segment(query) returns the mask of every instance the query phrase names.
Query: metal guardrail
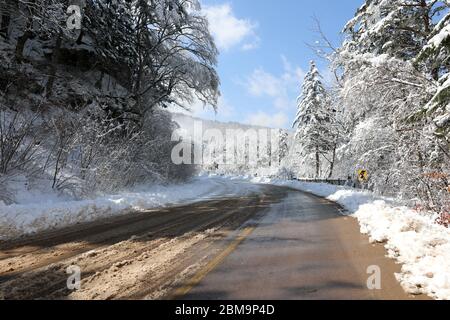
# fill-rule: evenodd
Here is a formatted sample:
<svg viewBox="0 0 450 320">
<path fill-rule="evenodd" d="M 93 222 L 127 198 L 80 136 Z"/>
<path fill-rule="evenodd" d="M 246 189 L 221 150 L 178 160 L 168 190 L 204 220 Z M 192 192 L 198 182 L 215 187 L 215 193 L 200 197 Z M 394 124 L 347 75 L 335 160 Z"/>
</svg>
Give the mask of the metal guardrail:
<svg viewBox="0 0 450 320">
<path fill-rule="evenodd" d="M 373 190 L 372 186 L 365 184 L 363 184 L 358 181 L 351 181 L 340 179 L 299 179 L 295 178 L 292 180 L 301 181 L 299 182 L 319 183 L 323 183 L 340 186 L 344 186 L 356 189 L 373 191 Z"/>
<path fill-rule="evenodd" d="M 347 180 L 341 179 L 297 179 L 295 178 L 294 180 L 302 182 L 317 183 L 323 183 L 340 186 L 344 186 L 347 184 Z"/>
</svg>

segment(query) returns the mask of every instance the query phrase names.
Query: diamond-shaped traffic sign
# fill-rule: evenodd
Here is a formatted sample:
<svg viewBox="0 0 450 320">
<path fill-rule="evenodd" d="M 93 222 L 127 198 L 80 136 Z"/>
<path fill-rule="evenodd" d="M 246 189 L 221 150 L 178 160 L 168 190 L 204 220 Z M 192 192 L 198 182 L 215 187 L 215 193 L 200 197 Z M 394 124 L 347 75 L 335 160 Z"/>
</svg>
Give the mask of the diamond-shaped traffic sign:
<svg viewBox="0 0 450 320">
<path fill-rule="evenodd" d="M 361 169 L 362 170 L 358 170 L 358 180 L 363 183 L 366 183 L 369 179 L 369 172 L 367 170 Z"/>
</svg>

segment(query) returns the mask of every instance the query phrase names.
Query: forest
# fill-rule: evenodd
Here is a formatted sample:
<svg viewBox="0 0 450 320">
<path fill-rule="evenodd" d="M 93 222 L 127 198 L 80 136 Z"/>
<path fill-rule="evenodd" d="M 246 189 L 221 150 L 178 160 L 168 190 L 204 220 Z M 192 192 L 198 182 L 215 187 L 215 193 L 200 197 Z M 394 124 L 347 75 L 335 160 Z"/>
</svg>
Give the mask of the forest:
<svg viewBox="0 0 450 320">
<path fill-rule="evenodd" d="M 182 181 L 191 175 L 191 168 L 173 165 L 170 160 L 172 131 L 177 128 L 165 108 L 169 105 L 178 105 L 186 109 L 195 98 L 215 108 L 219 94 L 219 79 L 215 69 L 218 52 L 208 29 L 207 20 L 200 12 L 198 0 L 114 1 L 76 1 L 82 9 L 81 29 L 68 28 L 75 13 L 67 9 L 74 1 L 48 0 L 31 1 L 11 0 L 0 0 L 0 183 L 5 187 L 0 190 L 0 199 L 7 203 L 14 202 L 14 196 L 8 190 L 8 182 L 17 175 L 24 176 L 32 188 L 33 184 L 50 183 L 53 190 L 78 197 L 83 197 L 98 191 L 111 192 L 146 182 Z"/>
<path fill-rule="evenodd" d="M 14 203 L 14 196 L 7 186 L 12 177 L 23 176 L 30 188 L 45 181 L 52 190 L 81 198 L 99 192 L 112 192 L 144 183 L 163 183 L 187 180 L 197 169 L 187 165 L 175 165 L 170 157 L 175 144 L 170 137 L 178 127 L 167 108 L 172 105 L 188 110 L 192 104 L 199 101 L 209 108 L 217 109 L 221 83 L 217 70 L 219 53 L 198 0 L 163 0 L 77 1 L 47 0 L 39 1 L 1 0 L 0 58 L 0 183 L 5 186 L 0 192 L 0 199 L 6 203 Z M 358 169 L 371 173 L 367 188 L 379 194 L 407 200 L 418 207 L 449 214 L 450 139 L 450 17 L 448 1 L 412 0 L 367 0 L 343 29 L 343 42 L 336 47 L 318 27 L 320 40 L 311 47 L 319 57 L 327 61 L 334 79 L 331 84 L 325 82 L 315 62 L 311 64 L 300 91 L 297 116 L 293 122 L 295 133 L 290 142 L 289 156 L 284 156 L 276 174 L 317 179 L 354 179 Z M 71 5 L 81 8 L 79 29 L 73 20 L 77 15 Z M 242 173 L 246 166 L 227 170 Z"/>
<path fill-rule="evenodd" d="M 296 135 L 291 164 L 300 175 L 312 178 L 353 178 L 358 170 L 366 170 L 371 174 L 367 187 L 380 194 L 409 200 L 420 208 L 438 211 L 448 218 L 450 202 L 449 196 L 450 152 L 450 24 L 449 3 L 445 1 L 411 0 L 367 0 L 343 29 L 344 41 L 340 46 L 334 46 L 321 31 L 319 22 L 317 28 L 321 40 L 311 47 L 317 54 L 330 63 L 330 69 L 335 79 L 332 85 L 326 85 L 314 61 L 306 75 L 298 102 L 298 112 L 294 124 Z"/>
</svg>

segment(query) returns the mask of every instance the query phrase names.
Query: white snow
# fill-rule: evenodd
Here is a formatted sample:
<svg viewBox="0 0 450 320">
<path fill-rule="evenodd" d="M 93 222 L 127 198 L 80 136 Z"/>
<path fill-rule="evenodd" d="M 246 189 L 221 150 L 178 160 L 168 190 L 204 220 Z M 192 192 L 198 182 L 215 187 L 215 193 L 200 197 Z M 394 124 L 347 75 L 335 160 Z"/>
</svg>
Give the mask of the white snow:
<svg viewBox="0 0 450 320">
<path fill-rule="evenodd" d="M 93 221 L 99 219 L 135 211 L 142 211 L 172 205 L 192 203 L 226 197 L 249 194 L 260 189 L 257 185 L 235 181 L 200 176 L 185 184 L 166 186 L 144 186 L 129 192 L 124 192 L 114 195 L 105 196 L 89 200 L 74 201 L 48 193 L 32 193 L 15 197 L 21 200 L 18 204 L 7 205 L 0 201 L 0 240 L 6 240 L 51 229 L 55 229 L 80 223 Z"/>
<path fill-rule="evenodd" d="M 440 47 L 443 42 L 447 40 L 450 35 L 450 25 L 446 25 L 448 26 L 443 27 L 440 31 L 429 40 L 428 44 L 425 48 L 425 49 L 431 47 L 437 48 Z"/>
<path fill-rule="evenodd" d="M 229 177 L 232 181 L 241 179 L 258 183 L 290 187 L 295 189 L 312 193 L 338 203 L 359 221 L 362 233 L 368 235 L 372 242 L 384 243 L 388 253 L 388 257 L 396 259 L 402 266 L 401 273 L 395 275 L 406 292 L 413 294 L 426 294 L 436 299 L 445 300 L 450 300 L 450 229 L 436 223 L 438 217 L 435 213 L 418 212 L 400 204 L 395 200 L 376 196 L 372 192 L 337 186 L 327 184 L 311 183 L 264 178 L 242 177 Z"/>
<path fill-rule="evenodd" d="M 4 240 L 42 231 L 71 225 L 135 211 L 142 211 L 171 205 L 191 203 L 218 198 L 249 194 L 259 190 L 258 184 L 266 184 L 289 187 L 321 196 L 340 204 L 359 221 L 362 233 L 369 235 L 371 241 L 384 243 L 389 257 L 394 258 L 403 265 L 401 273 L 396 275 L 398 280 L 406 291 L 414 294 L 423 293 L 437 299 L 450 299 L 450 230 L 436 223 L 437 215 L 430 213 L 421 213 L 400 204 L 392 199 L 379 197 L 370 192 L 332 185 L 247 176 L 232 177 L 206 176 L 199 176 L 187 184 L 167 186 L 156 186 L 144 187 L 128 192 L 97 198 L 92 200 L 72 201 L 62 198 L 35 196 L 21 197 L 23 203 L 10 205 L 0 202 L 0 239 Z"/>
</svg>

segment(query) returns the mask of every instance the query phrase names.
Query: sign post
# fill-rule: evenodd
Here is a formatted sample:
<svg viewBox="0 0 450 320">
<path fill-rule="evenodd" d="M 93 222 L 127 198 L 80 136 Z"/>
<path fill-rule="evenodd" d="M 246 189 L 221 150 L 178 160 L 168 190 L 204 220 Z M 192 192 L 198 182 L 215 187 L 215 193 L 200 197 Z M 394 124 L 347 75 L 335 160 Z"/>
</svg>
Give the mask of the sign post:
<svg viewBox="0 0 450 320">
<path fill-rule="evenodd" d="M 368 182 L 370 177 L 369 174 L 368 170 L 363 169 L 359 169 L 357 173 L 358 177 L 358 180 L 363 187 L 364 190 Z"/>
</svg>

